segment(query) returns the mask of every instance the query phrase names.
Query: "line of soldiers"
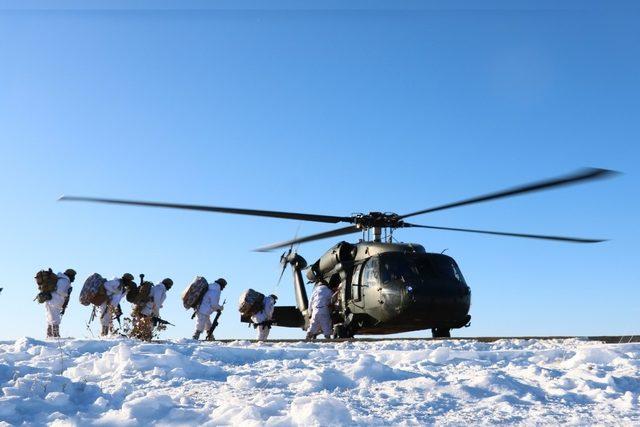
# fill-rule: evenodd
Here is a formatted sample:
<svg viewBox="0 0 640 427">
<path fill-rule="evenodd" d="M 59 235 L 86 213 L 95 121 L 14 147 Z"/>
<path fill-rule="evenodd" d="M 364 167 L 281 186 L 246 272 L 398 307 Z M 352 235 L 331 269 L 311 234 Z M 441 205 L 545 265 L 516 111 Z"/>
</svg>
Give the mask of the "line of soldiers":
<svg viewBox="0 0 640 427">
<path fill-rule="evenodd" d="M 124 297 L 133 305 L 130 328 L 131 336 L 146 340 L 151 340 L 153 332 L 153 328 L 159 325 L 165 325 L 170 323 L 160 318 L 160 311 L 166 298 L 166 293 L 173 286 L 173 282 L 169 277 L 156 284 L 142 280 L 145 275 L 141 275 L 141 283 L 139 287 L 135 284 L 133 274 L 125 273 L 120 277 L 116 277 L 110 280 L 103 281 L 99 300 L 93 300 L 93 310 L 88 326 L 98 314 L 101 326 L 101 336 L 106 336 L 110 334 L 121 333 L 122 328 L 120 319 L 122 315 L 121 302 Z M 60 327 L 61 319 L 65 312 L 73 289 L 70 284 L 75 281 L 76 273 L 74 269 L 68 269 L 61 273 L 54 274 L 50 268 L 48 272 L 44 270 L 36 274 L 36 280 L 41 291 L 36 298 L 39 302 L 44 304 L 46 314 L 47 328 L 46 337 L 51 338 L 60 337 Z M 118 321 L 120 328 L 114 328 L 114 320 Z"/>
<path fill-rule="evenodd" d="M 130 336 L 144 340 L 152 340 L 154 327 L 161 329 L 170 323 L 160 317 L 160 311 L 166 299 L 166 293 L 173 287 L 173 279 L 167 278 L 156 284 L 143 280 L 145 275 L 140 275 L 140 286 L 136 285 L 133 274 L 127 273 L 103 282 L 104 295 L 99 304 L 94 304 L 88 327 L 98 313 L 101 326 L 101 337 L 128 332 Z M 47 324 L 47 338 L 60 337 L 60 323 L 68 305 L 72 289 L 71 284 L 75 281 L 76 273 L 72 268 L 54 275 L 55 287 L 49 292 L 41 292 L 36 298 L 45 305 Z M 329 282 L 322 280 L 316 283 L 309 303 L 310 321 L 306 339 L 315 339 L 321 332 L 328 340 L 332 332 L 331 308 L 334 303 L 335 292 L 339 283 L 339 277 L 333 276 Z M 220 304 L 221 293 L 227 285 L 225 278 L 220 278 L 210 284 L 195 309 L 192 318 L 196 318 L 196 327 L 192 338 L 198 341 L 204 331 L 206 341 L 214 341 L 213 333 L 218 323 L 218 319 L 224 308 L 224 304 Z M 258 333 L 257 339 L 261 341 L 268 339 L 272 323 L 277 296 L 273 294 L 265 297 L 261 308 L 251 316 L 251 320 Z M 123 328 L 121 322 L 122 311 L 121 304 L 123 297 L 132 304 L 131 325 Z M 218 313 L 212 322 L 211 316 L 214 312 Z M 114 320 L 118 322 L 118 329 L 114 325 Z"/>
<path fill-rule="evenodd" d="M 133 274 L 126 273 L 119 277 L 102 281 L 101 276 L 94 274 L 101 282 L 100 295 L 92 300 L 93 309 L 88 325 L 98 316 L 101 326 L 101 337 L 128 332 L 129 336 L 145 340 L 152 340 L 154 328 L 161 329 L 170 323 L 160 317 L 160 311 L 166 299 L 166 293 L 173 287 L 173 279 L 167 278 L 156 284 L 143 280 L 145 275 L 140 275 L 140 286 L 136 285 Z M 76 271 L 68 268 L 64 273 L 53 273 L 50 268 L 48 272 L 44 270 L 36 274 L 36 280 L 41 291 L 35 299 L 44 304 L 47 322 L 47 338 L 60 337 L 60 323 L 69 301 L 72 290 L 71 284 L 75 281 Z M 221 291 L 228 285 L 224 278 L 220 278 L 209 285 L 192 318 L 196 316 L 196 331 L 193 338 L 198 340 L 203 331 L 207 331 L 206 340 L 214 340 L 213 331 L 218 320 L 211 322 L 211 316 L 214 311 L 218 312 L 218 318 L 224 307 L 219 304 Z M 121 321 L 122 311 L 121 304 L 123 297 L 132 304 L 131 323 L 123 328 Z M 114 327 L 114 321 L 118 321 L 118 327 Z M 46 285 L 47 280 L 51 285 Z"/>
</svg>

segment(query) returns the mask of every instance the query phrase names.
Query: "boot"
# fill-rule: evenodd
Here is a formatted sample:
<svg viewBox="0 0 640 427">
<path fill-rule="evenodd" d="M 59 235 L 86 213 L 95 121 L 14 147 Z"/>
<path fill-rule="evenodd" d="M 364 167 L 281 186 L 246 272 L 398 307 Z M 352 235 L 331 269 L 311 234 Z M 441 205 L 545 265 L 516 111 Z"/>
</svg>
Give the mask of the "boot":
<svg viewBox="0 0 640 427">
<path fill-rule="evenodd" d="M 206 340 L 207 341 L 214 341 L 215 339 L 213 335 L 213 330 L 211 329 L 207 331 Z"/>
<path fill-rule="evenodd" d="M 107 325 L 108 326 L 103 325 L 102 328 L 101 332 L 101 336 L 105 337 L 109 335 L 109 326 Z"/>
<path fill-rule="evenodd" d="M 60 325 L 52 325 L 52 335 L 54 338 L 58 338 L 60 337 L 59 326 Z"/>
<path fill-rule="evenodd" d="M 47 324 L 47 330 L 46 337 L 49 338 L 53 337 L 53 326 L 49 324 L 48 326 Z"/>
<path fill-rule="evenodd" d="M 200 338 L 200 334 L 201 336 L 202 331 L 200 331 L 196 330 L 195 333 L 194 333 L 192 338 L 195 340 L 199 340 Z"/>
</svg>

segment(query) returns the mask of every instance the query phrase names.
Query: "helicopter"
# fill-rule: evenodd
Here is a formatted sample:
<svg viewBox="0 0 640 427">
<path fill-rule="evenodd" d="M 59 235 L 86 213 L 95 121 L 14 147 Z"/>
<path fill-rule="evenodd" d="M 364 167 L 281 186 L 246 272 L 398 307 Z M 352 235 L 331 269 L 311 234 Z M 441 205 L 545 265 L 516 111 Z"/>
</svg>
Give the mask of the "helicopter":
<svg viewBox="0 0 640 427">
<path fill-rule="evenodd" d="M 383 212 L 358 213 L 347 216 L 339 216 L 145 201 L 73 196 L 62 196 L 59 200 L 193 210 L 327 223 L 348 223 L 348 226 L 273 244 L 255 250 L 263 252 L 290 247 L 280 258 L 282 268 L 280 280 L 288 265 L 292 269 L 296 306 L 275 306 L 272 323 L 277 326 L 307 329 L 309 324 L 309 306 L 303 270 L 309 283 L 330 282 L 334 284 L 336 304 L 332 313 L 334 338 L 351 338 L 356 335 L 379 334 L 390 334 L 430 329 L 434 338 L 450 338 L 451 330 L 470 326 L 471 291 L 456 261 L 443 253 L 428 253 L 422 244 L 400 243 L 394 238 L 394 231 L 407 228 L 417 228 L 452 231 L 577 243 L 597 243 L 605 240 L 434 226 L 408 223 L 407 218 L 439 211 L 610 177 L 618 173 L 611 170 L 596 168 L 585 168 L 571 174 L 534 182 L 401 215 Z M 303 243 L 361 232 L 362 238 L 356 243 L 341 241 L 333 246 L 311 265 L 292 248 Z M 250 322 L 249 318 L 243 317 L 241 322 Z"/>
</svg>

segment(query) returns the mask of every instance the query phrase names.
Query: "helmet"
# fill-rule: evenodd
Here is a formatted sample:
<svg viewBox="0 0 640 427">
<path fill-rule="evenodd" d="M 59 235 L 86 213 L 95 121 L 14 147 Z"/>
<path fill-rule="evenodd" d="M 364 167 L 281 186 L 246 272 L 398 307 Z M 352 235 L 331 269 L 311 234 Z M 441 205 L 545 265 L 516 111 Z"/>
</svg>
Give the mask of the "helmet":
<svg viewBox="0 0 640 427">
<path fill-rule="evenodd" d="M 166 289 L 170 289 L 173 285 L 173 280 L 169 278 L 164 278 L 161 283 L 164 284 Z"/>
<path fill-rule="evenodd" d="M 74 269 L 68 268 L 70 269 L 65 270 L 64 274 L 69 278 L 71 282 L 73 282 L 75 278 L 76 274 L 76 272 Z"/>
<path fill-rule="evenodd" d="M 126 273 L 122 275 L 121 279 L 124 281 L 134 281 L 134 279 L 133 275 L 129 273 Z"/>
<path fill-rule="evenodd" d="M 226 287 L 227 283 L 227 282 L 224 278 L 220 278 L 215 281 L 215 282 L 219 284 L 221 287 L 222 288 Z"/>
<path fill-rule="evenodd" d="M 274 302 L 276 302 L 278 298 L 275 294 L 272 294 L 268 296 L 274 300 Z"/>
</svg>

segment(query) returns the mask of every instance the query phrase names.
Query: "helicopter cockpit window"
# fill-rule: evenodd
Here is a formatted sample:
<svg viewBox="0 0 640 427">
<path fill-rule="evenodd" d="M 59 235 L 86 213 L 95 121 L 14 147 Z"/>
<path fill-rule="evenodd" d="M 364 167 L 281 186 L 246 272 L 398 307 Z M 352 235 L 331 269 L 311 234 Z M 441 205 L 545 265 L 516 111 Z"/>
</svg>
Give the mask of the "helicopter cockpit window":
<svg viewBox="0 0 640 427">
<path fill-rule="evenodd" d="M 381 278 L 384 283 L 399 280 L 405 283 L 420 281 L 421 278 L 430 277 L 435 277 L 436 275 L 432 268 L 428 265 L 422 265 L 424 262 L 412 258 L 400 253 L 383 254 L 380 258 L 380 268 Z"/>
<path fill-rule="evenodd" d="M 450 257 L 441 255 L 431 255 L 430 258 L 439 275 L 443 277 L 452 278 L 462 283 L 466 283 L 465 282 L 464 278 L 456 263 Z"/>
<path fill-rule="evenodd" d="M 382 282 L 387 282 L 399 280 L 405 283 L 417 283 L 429 278 L 450 278 L 462 283 L 465 283 L 462 275 L 454 260 L 447 256 L 436 254 L 421 255 L 414 257 L 407 257 L 406 255 L 397 253 L 383 254 L 380 258 L 380 271 Z"/>
<path fill-rule="evenodd" d="M 399 280 L 405 282 L 410 281 L 412 277 L 415 277 L 418 273 L 417 269 L 412 264 L 393 256 L 381 258 L 380 267 L 381 278 L 384 283 Z"/>
<path fill-rule="evenodd" d="M 362 276 L 362 284 L 365 286 L 374 286 L 378 282 L 379 272 L 379 261 L 377 257 L 372 257 L 365 264 Z"/>
<path fill-rule="evenodd" d="M 364 265 L 360 264 L 355 267 L 351 283 L 351 297 L 356 301 L 360 301 L 362 298 L 362 287 L 361 274 L 363 266 Z"/>
</svg>

